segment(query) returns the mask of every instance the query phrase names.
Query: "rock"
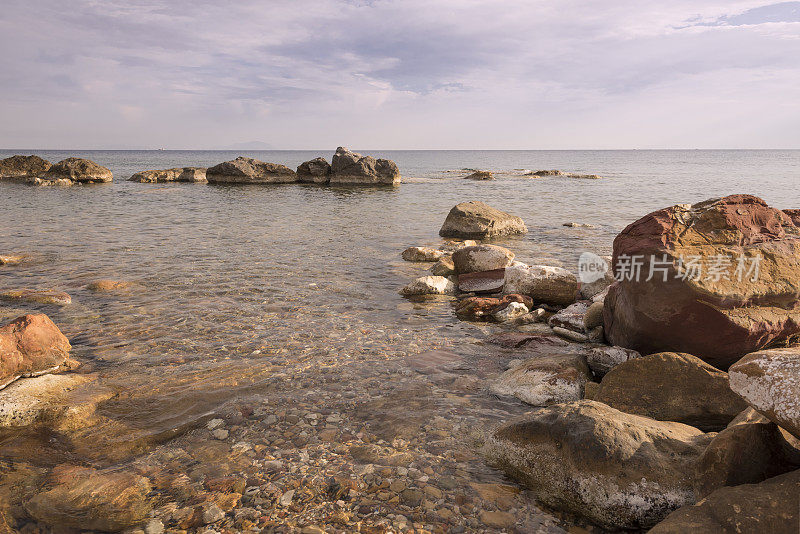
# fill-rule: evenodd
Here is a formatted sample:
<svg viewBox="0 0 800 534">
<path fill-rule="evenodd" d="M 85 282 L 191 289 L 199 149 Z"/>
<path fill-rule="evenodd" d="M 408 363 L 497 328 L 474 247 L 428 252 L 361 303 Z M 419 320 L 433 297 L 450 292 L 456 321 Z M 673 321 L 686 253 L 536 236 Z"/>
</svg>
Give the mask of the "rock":
<svg viewBox="0 0 800 534">
<path fill-rule="evenodd" d="M 409 247 L 402 252 L 401 256 L 405 261 L 414 262 L 434 262 L 438 261 L 445 256 L 445 252 L 431 247 Z"/>
<path fill-rule="evenodd" d="M 476 246 L 480 244 L 478 241 L 470 239 L 458 240 L 454 240 L 448 239 L 443 241 L 439 247 L 442 250 L 451 253 L 462 248 L 469 246 Z"/>
<path fill-rule="evenodd" d="M 650 530 L 648 534 L 725 533 L 750 533 L 754 534 L 769 533 L 797 533 L 799 520 L 797 496 L 800 492 L 800 469 L 792 472 L 768 479 L 760 483 L 721 488 L 696 504 L 684 506 L 672 513 L 663 521 Z"/>
<path fill-rule="evenodd" d="M 587 309 L 583 317 L 585 330 L 589 331 L 603 324 L 603 315 L 604 305 L 600 302 L 593 302 Z"/>
<path fill-rule="evenodd" d="M 213 438 L 219 440 L 225 440 L 227 439 L 229 435 L 229 431 L 225 429 L 219 428 L 217 428 L 211 432 Z"/>
<path fill-rule="evenodd" d="M 579 333 L 584 333 L 584 317 L 589 307 L 589 303 L 584 301 L 572 304 L 551 316 L 547 323 L 552 327 L 559 327 Z"/>
<path fill-rule="evenodd" d="M 489 527 L 497 529 L 511 529 L 516 523 L 516 519 L 514 515 L 508 512 L 482 510 L 479 517 L 482 523 Z"/>
<path fill-rule="evenodd" d="M 144 524 L 144 529 L 145 534 L 164 534 L 164 526 L 161 520 L 156 518 L 152 518 Z"/>
<path fill-rule="evenodd" d="M 532 171 L 526 175 L 533 176 L 538 176 L 542 177 L 549 176 L 563 176 L 565 175 L 564 171 L 554 169 L 552 170 L 542 170 Z"/>
<path fill-rule="evenodd" d="M 439 236 L 446 237 L 481 239 L 527 233 L 527 228 L 522 219 L 491 207 L 482 202 L 472 201 L 461 203 L 452 208 L 446 218 L 439 232 Z"/>
<path fill-rule="evenodd" d="M 432 266 L 430 270 L 433 275 L 446 277 L 455 274 L 455 268 L 451 257 L 446 256 L 439 259 L 437 263 Z"/>
<path fill-rule="evenodd" d="M 705 431 L 717 431 L 722 429 L 748 406 L 729 387 L 727 374 L 691 355 L 665 352 L 628 360 L 614 367 L 602 379 L 600 390 L 594 399 L 622 411 L 664 421 L 675 421 L 690 425 Z"/>
<path fill-rule="evenodd" d="M 779 428 L 769 420 L 745 423 L 730 426 L 717 434 L 697 461 L 694 488 L 698 499 L 704 498 L 715 490 L 723 487 L 751 483 L 757 483 L 800 467 L 800 463 L 792 461 L 785 448 L 790 446 L 783 437 Z"/>
<path fill-rule="evenodd" d="M 586 333 L 589 342 L 594 343 L 605 343 L 604 331 L 602 326 L 597 326 Z"/>
<path fill-rule="evenodd" d="M 18 265 L 25 261 L 28 258 L 24 255 L 0 255 L 0 265 L 7 265 L 11 266 Z"/>
<path fill-rule="evenodd" d="M 596 401 L 578 401 L 534 409 L 519 420 L 505 424 L 496 431 L 484 450 L 490 462 L 530 489 L 536 499 L 548 506 L 582 516 L 607 529 L 645 529 L 660 521 L 672 510 L 695 501 L 692 486 L 693 465 L 711 438 L 695 428 L 675 422 L 662 422 L 640 416 L 624 413 Z"/>
<path fill-rule="evenodd" d="M 507 371 L 491 384 L 490 391 L 496 395 L 516 397 L 526 403 L 537 406 L 580 400 L 583 396 L 584 385 L 591 380 L 591 374 L 585 360 L 585 356 L 581 354 L 550 354 L 544 353 L 523 362 Z"/>
<path fill-rule="evenodd" d="M 471 174 L 465 177 L 465 179 L 478 180 L 493 180 L 494 176 L 492 172 L 488 171 L 476 171 Z"/>
<path fill-rule="evenodd" d="M 19 289 L 21 290 L 11 290 L 0 292 L 0 299 L 15 301 L 20 301 L 41 304 L 66 305 L 71 304 L 71 297 L 66 293 L 61 291 L 51 290 Z"/>
<path fill-rule="evenodd" d="M 581 259 L 588 258 L 592 258 L 594 263 L 593 267 L 597 269 L 601 269 L 601 272 L 589 273 L 580 272 L 579 277 L 581 282 L 579 292 L 581 299 L 603 301 L 605 296 L 604 292 L 607 291 L 608 287 L 615 282 L 614 275 L 610 268 L 612 260 L 611 256 L 598 256 L 591 253 L 585 253 L 581 255 Z M 584 267 L 579 261 L 579 270 Z M 601 297 L 596 299 L 599 295 L 603 295 Z"/>
<path fill-rule="evenodd" d="M 292 183 L 299 181 L 296 173 L 284 165 L 264 162 L 254 159 L 239 156 L 234 160 L 221 163 L 206 170 L 206 178 L 208 183 L 215 184 L 221 183 L 240 184 Z"/>
<path fill-rule="evenodd" d="M 486 244 L 464 247 L 459 249 L 453 253 L 452 257 L 456 273 L 461 274 L 502 269 L 512 264 L 515 254 L 509 250 L 499 246 L 493 245 Z"/>
<path fill-rule="evenodd" d="M 84 530 L 118 531 L 139 525 L 144 522 L 152 508 L 148 495 L 151 489 L 149 481 L 145 478 L 129 472 L 97 471 L 90 468 L 67 466 L 57 467 L 51 476 L 53 480 L 50 488 L 35 495 L 25 504 L 25 508 L 34 519 L 47 525 Z"/>
<path fill-rule="evenodd" d="M 45 314 L 29 314 L 18 318 L 0 328 L 0 389 L 21 377 L 27 377 L 36 376 L 57 370 L 66 363 L 71 347 L 68 340 L 51 320 Z"/>
<path fill-rule="evenodd" d="M 568 305 L 575 302 L 578 286 L 576 277 L 564 268 L 545 266 L 530 266 L 521 264 L 507 267 L 505 273 L 505 283 L 503 291 L 507 293 L 515 293 L 528 295 L 538 302 L 557 305 Z"/>
<path fill-rule="evenodd" d="M 723 371 L 742 356 L 800 332 L 800 231 L 782 211 L 770 207 L 761 199 L 748 195 L 733 195 L 692 205 L 678 205 L 656 211 L 629 225 L 614 240 L 613 269 L 622 280 L 612 285 L 605 300 L 605 331 L 610 343 L 646 353 L 673 351 L 693 354 Z M 635 257 L 643 275 L 637 278 L 630 268 Z M 701 265 L 700 277 L 692 265 Z M 652 266 L 655 277 L 647 281 Z"/>
<path fill-rule="evenodd" d="M 70 182 L 87 183 L 105 183 L 113 181 L 113 174 L 109 169 L 87 159 L 71 157 L 59 162 L 51 166 L 41 177 L 42 182 L 49 182 L 61 180 L 69 180 Z"/>
<path fill-rule="evenodd" d="M 600 179 L 601 176 L 594 174 L 582 174 L 578 173 L 566 172 L 559 170 L 537 170 L 539 171 L 530 172 L 525 175 L 530 176 L 535 176 L 542 177 L 553 176 L 574 178 L 587 179 Z"/>
<path fill-rule="evenodd" d="M 458 275 L 458 288 L 464 292 L 489 293 L 496 293 L 501 291 L 504 286 L 505 274 L 505 268 L 488 271 L 467 273 Z"/>
<path fill-rule="evenodd" d="M 555 326 L 557 327 L 551 327 L 554 333 L 564 338 L 575 342 L 582 343 L 589 341 L 588 336 L 572 330 L 561 327 Z"/>
<path fill-rule="evenodd" d="M 22 156 L 24 155 L 15 155 L 10 157 L 0 160 L 0 180 L 5 179 L 23 181 L 27 179 L 40 176 L 50 169 L 52 163 L 36 155 Z"/>
<path fill-rule="evenodd" d="M 33 178 L 28 178 L 26 183 L 33 185 L 40 186 L 73 186 L 76 182 L 66 178 L 60 178 L 48 180 L 38 177 Z"/>
<path fill-rule="evenodd" d="M 777 349 L 765 350 L 749 354 L 731 366 L 729 373 L 730 387 L 756 410 L 798 438 L 800 438 L 800 347 L 790 347 Z"/>
<path fill-rule="evenodd" d="M 129 281 L 104 279 L 95 281 L 87 285 L 87 289 L 97 292 L 111 292 L 129 290 L 133 285 L 133 283 Z"/>
<path fill-rule="evenodd" d="M 630 349 L 614 346 L 608 346 L 604 347 L 599 347 L 591 349 L 587 355 L 587 362 L 596 377 L 601 378 L 613 368 L 620 364 L 632 359 L 642 357 L 639 353 Z"/>
<path fill-rule="evenodd" d="M 330 180 L 331 166 L 324 157 L 319 157 L 305 162 L 297 167 L 297 175 L 300 182 L 305 183 L 327 184 Z"/>
<path fill-rule="evenodd" d="M 565 227 L 576 228 L 596 228 L 596 226 L 591 224 L 585 223 L 569 222 L 568 223 L 564 223 L 561 225 Z"/>
<path fill-rule="evenodd" d="M 338 147 L 332 159 L 330 185 L 340 184 L 394 185 L 400 183 L 401 177 L 397 165 L 392 161 L 384 159 L 377 159 L 352 152 L 343 147 Z"/>
<path fill-rule="evenodd" d="M 456 286 L 447 278 L 440 276 L 425 276 L 416 279 L 403 288 L 399 293 L 404 296 L 425 295 L 436 295 L 434 294 L 451 295 L 456 293 Z"/>
<path fill-rule="evenodd" d="M 132 175 L 129 179 L 129 181 L 145 183 L 178 182 L 206 182 L 206 169 L 197 167 L 185 167 L 181 168 L 172 168 L 168 169 L 143 171 Z"/>
<path fill-rule="evenodd" d="M 511 321 L 528 313 L 529 309 L 522 303 L 512 302 L 505 307 L 493 313 L 492 316 L 496 322 L 502 323 Z"/>
<path fill-rule="evenodd" d="M 532 300 L 528 297 L 521 295 L 505 295 L 502 299 L 487 297 L 469 297 L 456 303 L 455 310 L 457 316 L 463 320 L 489 320 L 493 314 L 508 306 L 512 302 L 516 302 L 524 304 L 529 310 L 533 305 Z"/>
<path fill-rule="evenodd" d="M 557 337 L 553 336 L 538 334 L 532 334 L 521 332 L 502 332 L 491 336 L 487 339 L 487 343 L 496 344 L 506 348 L 518 348 L 530 344 L 534 346 L 543 348 L 548 347 L 564 347 L 569 346 L 569 343 Z"/>
<path fill-rule="evenodd" d="M 587 382 L 584 386 L 584 399 L 589 400 L 594 400 L 596 395 L 599 390 L 600 384 L 596 382 Z"/>
</svg>

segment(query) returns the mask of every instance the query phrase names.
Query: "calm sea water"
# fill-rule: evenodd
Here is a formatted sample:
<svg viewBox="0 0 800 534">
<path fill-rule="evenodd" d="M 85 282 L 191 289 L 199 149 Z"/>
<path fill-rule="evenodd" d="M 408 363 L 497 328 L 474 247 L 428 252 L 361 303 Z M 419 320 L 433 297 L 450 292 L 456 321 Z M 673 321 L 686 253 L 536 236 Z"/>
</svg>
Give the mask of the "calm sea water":
<svg viewBox="0 0 800 534">
<path fill-rule="evenodd" d="M 326 152 L 314 151 L 209 152 L 205 151 L 0 151 L 0 157 L 33 152 L 54 162 L 71 155 L 93 159 L 114 171 L 114 184 L 42 188 L 0 182 L 0 253 L 30 253 L 34 262 L 0 270 L 0 288 L 58 288 L 73 295 L 71 306 L 3 306 L 0 311 L 3 322 L 23 312 L 38 310 L 49 314 L 70 338 L 85 372 L 99 372 L 101 384 L 117 393 L 99 412 L 115 424 L 91 430 L 84 446 L 71 452 L 79 457 L 109 458 L 119 445 L 166 435 L 234 400 L 260 394 L 290 400 L 339 377 L 357 389 L 359 381 L 381 376 L 390 381 L 406 356 L 440 346 L 479 355 L 488 328 L 458 322 L 444 299 L 413 304 L 396 293 L 411 278 L 425 274 L 422 267 L 401 261 L 399 254 L 406 246 L 439 242 L 437 232 L 449 209 L 460 201 L 480 200 L 523 217 L 531 231 L 524 237 L 502 240 L 525 262 L 559 264 L 575 270 L 578 255 L 585 250 L 609 254 L 613 238 L 626 224 L 656 208 L 734 193 L 753 193 L 780 208 L 800 208 L 800 151 L 362 151 L 397 161 L 406 182 L 396 188 L 332 188 L 309 185 L 215 186 L 200 184 L 139 184 L 125 181 L 134 171 L 179 166 L 208 166 L 242 155 L 293 166 Z M 85 284 L 103 278 L 130 280 L 137 284 L 129 294 L 91 294 Z M 524 171 L 554 169 L 603 175 L 601 180 L 523 177 Z M 496 171 L 496 181 L 475 182 L 462 179 L 468 167 Z M 498 408 L 478 395 L 472 401 L 475 418 Z M 564 228 L 563 222 L 591 223 L 596 228 Z M 1 438 L 10 450 L 21 438 L 13 435 Z M 357 392 L 366 400 L 381 389 Z"/>
</svg>

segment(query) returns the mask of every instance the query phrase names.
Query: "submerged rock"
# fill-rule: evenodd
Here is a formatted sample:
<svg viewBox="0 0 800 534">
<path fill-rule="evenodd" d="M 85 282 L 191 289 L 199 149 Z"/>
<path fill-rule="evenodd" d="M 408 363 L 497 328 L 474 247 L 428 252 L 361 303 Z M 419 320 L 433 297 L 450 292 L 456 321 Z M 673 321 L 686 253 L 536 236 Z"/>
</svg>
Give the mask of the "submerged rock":
<svg viewBox="0 0 800 534">
<path fill-rule="evenodd" d="M 747 407 L 746 403 L 729 388 L 727 374 L 688 354 L 672 353 L 658 353 L 620 363 L 603 376 L 599 391 L 594 399 L 624 412 L 641 415 L 664 421 L 675 421 L 693 426 L 705 431 L 719 431 Z"/>
<path fill-rule="evenodd" d="M 331 170 L 331 166 L 325 158 L 320 157 L 304 162 L 297 167 L 297 171 L 298 180 L 303 183 L 308 183 L 327 184 L 330 179 Z"/>
<path fill-rule="evenodd" d="M 152 509 L 152 504 L 148 497 L 151 487 L 149 481 L 145 478 L 130 472 L 98 471 L 94 469 L 74 466 L 59 466 L 51 475 L 50 488 L 37 494 L 24 505 L 28 512 L 36 520 L 47 525 L 85 530 L 119 531 L 142 524 Z"/>
<path fill-rule="evenodd" d="M 646 353 L 669 351 L 690 353 L 723 370 L 746 354 L 800 332 L 800 229 L 781 211 L 770 207 L 761 199 L 748 195 L 734 195 L 691 205 L 678 205 L 656 211 L 629 225 L 614 240 L 613 264 L 621 280 L 612 285 L 605 300 L 605 334 L 611 343 Z M 656 274 L 648 281 L 651 266 Z"/>
<path fill-rule="evenodd" d="M 45 373 L 57 371 L 67 360 L 71 346 L 68 340 L 51 320 L 45 314 L 32 314 L 22 316 L 0 328 L 0 389 L 21 377 L 37 376 Z"/>
<path fill-rule="evenodd" d="M 749 354 L 731 366 L 729 375 L 731 388 L 756 410 L 800 439 L 800 346 L 788 348 L 765 350 Z"/>
<path fill-rule="evenodd" d="M 10 157 L 0 160 L 0 180 L 6 179 L 23 181 L 29 178 L 39 177 L 52 167 L 50 162 L 38 156 L 34 155 L 25 156 L 21 155 L 15 155 Z"/>
<path fill-rule="evenodd" d="M 66 305 L 71 304 L 71 297 L 66 293 L 61 291 L 53 290 L 20 289 L 18 290 L 11 290 L 0 292 L 0 299 L 6 300 L 19 301 L 41 304 Z"/>
<path fill-rule="evenodd" d="M 507 293 L 516 293 L 528 295 L 538 302 L 557 305 L 568 305 L 575 302 L 578 289 L 578 283 L 576 277 L 570 272 L 560 267 L 542 266 L 530 266 L 522 264 L 506 267 L 505 276 L 505 283 L 503 291 Z"/>
<path fill-rule="evenodd" d="M 582 516 L 607 529 L 641 529 L 651 527 L 675 509 L 695 501 L 692 483 L 694 463 L 710 440 L 710 436 L 693 427 L 673 422 L 661 422 L 645 417 L 627 414 L 595 401 L 580 401 L 534 409 L 520 419 L 500 427 L 487 444 L 485 452 L 490 462 L 530 489 L 537 500 L 551 507 Z"/>
<path fill-rule="evenodd" d="M 240 156 L 233 160 L 221 163 L 206 170 L 206 178 L 208 183 L 253 184 L 286 183 L 298 182 L 298 178 L 296 173 L 284 165 L 259 161 L 255 159 Z"/>
<path fill-rule="evenodd" d="M 159 170 L 153 170 L 143 171 L 132 175 L 129 179 L 129 181 L 145 183 L 176 182 L 206 182 L 206 169 L 198 167 L 184 167 L 182 168 L 174 168 Z"/>
<path fill-rule="evenodd" d="M 503 396 L 513 396 L 528 404 L 539 406 L 581 400 L 585 384 L 591 380 L 591 373 L 586 363 L 585 356 L 581 354 L 544 353 L 520 363 L 507 371 L 491 384 L 490 389 L 492 393 Z"/>
<path fill-rule="evenodd" d="M 133 282 L 121 280 L 116 280 L 104 279 L 95 281 L 87 285 L 87 289 L 97 292 L 107 292 L 124 291 L 129 289 L 134 286 Z"/>
<path fill-rule="evenodd" d="M 401 256 L 403 260 L 411 262 L 436 262 L 443 258 L 446 253 L 440 250 L 430 247 L 409 247 L 402 252 Z"/>
<path fill-rule="evenodd" d="M 439 236 L 446 237 L 481 239 L 527 233 L 527 228 L 521 218 L 493 208 L 482 202 L 471 201 L 460 203 L 451 209 L 440 230 Z"/>
<path fill-rule="evenodd" d="M 514 253 L 507 249 L 499 246 L 487 244 L 464 247 L 457 250 L 453 253 L 452 257 L 456 273 L 461 274 L 502 269 L 510 265 L 515 257 Z"/>
<path fill-rule="evenodd" d="M 456 293 L 456 288 L 452 281 L 447 278 L 440 276 L 425 276 L 416 279 L 400 290 L 400 294 L 404 296 L 427 295 L 450 295 Z"/>
<path fill-rule="evenodd" d="M 0 255 L 0 265 L 10 265 L 8 266 L 18 265 L 26 260 L 28 256 L 22 255 Z"/>
<path fill-rule="evenodd" d="M 399 169 L 393 161 L 384 159 L 376 159 L 353 152 L 343 147 L 338 147 L 332 159 L 331 172 L 329 183 L 341 185 L 347 184 L 364 185 L 394 185 L 400 183 L 401 179 Z"/>
<path fill-rule="evenodd" d="M 800 515 L 797 496 L 800 495 L 800 469 L 792 472 L 768 479 L 758 484 L 748 484 L 722 488 L 714 492 L 696 504 L 684 506 L 672 513 L 663 521 L 650 530 L 648 534 L 725 533 L 750 533 L 754 534 L 769 533 L 796 533 L 800 524 Z"/>
<path fill-rule="evenodd" d="M 59 162 L 53 165 L 44 173 L 40 177 L 42 183 L 60 181 L 69 181 L 75 183 L 105 183 L 113 181 L 113 174 L 109 169 L 87 159 L 70 157 Z"/>
<path fill-rule="evenodd" d="M 476 171 L 471 174 L 465 177 L 465 179 L 478 180 L 492 180 L 495 178 L 492 172 L 488 171 Z"/>
</svg>

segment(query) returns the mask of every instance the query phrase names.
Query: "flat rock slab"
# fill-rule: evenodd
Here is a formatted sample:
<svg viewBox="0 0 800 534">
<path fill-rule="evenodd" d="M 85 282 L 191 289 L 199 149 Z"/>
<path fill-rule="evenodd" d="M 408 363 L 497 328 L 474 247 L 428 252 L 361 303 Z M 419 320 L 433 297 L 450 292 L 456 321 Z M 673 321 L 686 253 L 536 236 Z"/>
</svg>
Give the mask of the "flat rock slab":
<svg viewBox="0 0 800 534">
<path fill-rule="evenodd" d="M 474 272 L 458 275 L 458 289 L 463 292 L 488 293 L 492 293 L 500 291 L 504 287 L 505 268 L 494 269 L 494 270 L 479 272 Z"/>
</svg>

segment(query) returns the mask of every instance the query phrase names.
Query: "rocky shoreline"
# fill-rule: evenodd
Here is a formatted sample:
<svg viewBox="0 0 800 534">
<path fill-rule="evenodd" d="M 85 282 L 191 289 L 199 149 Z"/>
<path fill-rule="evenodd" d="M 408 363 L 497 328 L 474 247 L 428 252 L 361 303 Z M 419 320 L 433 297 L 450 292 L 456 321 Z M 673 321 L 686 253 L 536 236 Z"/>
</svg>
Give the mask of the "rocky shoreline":
<svg viewBox="0 0 800 534">
<path fill-rule="evenodd" d="M 522 219 L 477 201 L 453 207 L 440 230 L 443 242 L 406 248 L 400 255 L 410 267 L 429 270 L 399 291 L 409 302 L 450 309 L 453 317 L 487 332 L 483 346 L 497 372 L 473 369 L 458 355 L 443 349 L 414 354 L 392 365 L 392 374 L 360 360 L 339 375 L 324 372 L 312 379 L 283 369 L 267 399 L 243 401 L 204 418 L 196 427 L 174 439 L 174 447 L 153 447 L 124 463 L 72 462 L 66 457 L 54 469 L 3 461 L 0 488 L 0 531 L 35 533 L 93 531 L 160 532 L 544 532 L 625 530 L 663 532 L 795 532 L 798 525 L 797 495 L 800 488 L 800 349 L 794 345 L 799 330 L 793 314 L 800 297 L 795 271 L 800 230 L 789 215 L 752 196 L 738 195 L 687 206 L 674 206 L 643 217 L 618 234 L 609 263 L 611 269 L 589 280 L 559 266 L 522 264 L 511 249 L 490 243 L 493 238 L 525 235 L 528 230 Z M 112 423 L 95 409 L 114 395 L 70 357 L 71 343 L 45 314 L 27 314 L 0 328 L 0 426 L 5 429 L 37 427 L 79 443 L 87 427 Z M 690 255 L 715 264 L 723 252 L 750 259 L 760 256 L 764 279 L 736 278 L 734 259 L 728 277 L 695 280 L 683 275 Z M 518 417 L 497 416 L 491 429 L 464 409 L 461 394 L 482 402 L 499 397 Z M 47 306 L 69 306 L 69 294 L 31 288 L 4 292 L 7 301 Z M 103 279 L 85 286 L 89 291 L 123 298 L 135 283 Z M 287 171 L 240 161 L 234 168 L 271 180 Z M 641 279 L 619 275 L 627 257 L 644 256 Z M 293 380 L 302 386 L 304 397 L 282 397 L 280 389 Z M 25 255 L 7 255 L 4 269 L 25 266 Z M 330 176 L 321 161 L 306 166 L 309 176 Z M 505 473 L 513 482 L 499 478 L 491 466 Z M 239 172 L 224 166 L 223 177 Z"/>
</svg>

